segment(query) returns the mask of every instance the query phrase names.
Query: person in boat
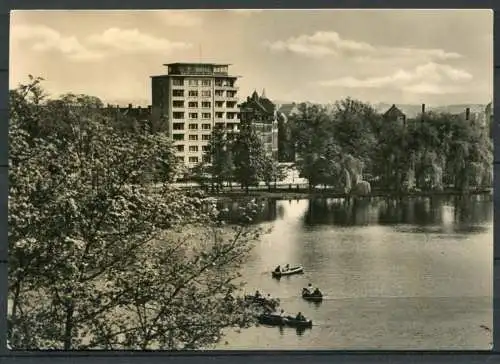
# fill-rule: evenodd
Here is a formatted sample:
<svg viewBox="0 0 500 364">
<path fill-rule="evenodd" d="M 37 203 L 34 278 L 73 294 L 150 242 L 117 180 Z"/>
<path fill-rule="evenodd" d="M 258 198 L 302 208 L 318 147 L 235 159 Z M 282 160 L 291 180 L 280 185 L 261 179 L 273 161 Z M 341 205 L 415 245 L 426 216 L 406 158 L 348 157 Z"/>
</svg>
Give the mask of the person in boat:
<svg viewBox="0 0 500 364">
<path fill-rule="evenodd" d="M 285 318 L 285 313 L 284 309 L 281 309 L 279 313 L 279 316 L 283 318 L 284 316 Z"/>
<path fill-rule="evenodd" d="M 286 264 L 285 269 L 284 267 L 284 271 L 288 271 L 290 268 L 289 264 Z"/>
<path fill-rule="evenodd" d="M 321 291 L 317 288 L 316 287 L 313 293 L 314 296 L 320 296 L 322 295 Z"/>
<path fill-rule="evenodd" d="M 275 269 L 274 271 L 277 273 L 279 273 L 281 271 L 281 267 L 279 264 Z"/>
<path fill-rule="evenodd" d="M 256 299 L 261 298 L 261 295 L 259 291 L 257 289 L 254 296 Z"/>
<path fill-rule="evenodd" d="M 314 290 L 312 285 L 313 284 L 309 283 L 307 289 L 306 287 L 308 294 L 313 294 L 313 292 Z"/>
<path fill-rule="evenodd" d="M 306 321 L 306 318 L 301 314 L 303 313 L 299 312 L 298 313 L 295 319 L 298 321 Z"/>
</svg>

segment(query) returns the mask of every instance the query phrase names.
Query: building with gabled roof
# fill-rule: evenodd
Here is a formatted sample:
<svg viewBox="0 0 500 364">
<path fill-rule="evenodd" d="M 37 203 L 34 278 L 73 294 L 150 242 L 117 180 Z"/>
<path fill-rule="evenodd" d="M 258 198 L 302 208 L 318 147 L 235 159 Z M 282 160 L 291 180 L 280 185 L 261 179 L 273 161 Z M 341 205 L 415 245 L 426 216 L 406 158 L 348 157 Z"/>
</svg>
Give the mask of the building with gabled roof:
<svg viewBox="0 0 500 364">
<path fill-rule="evenodd" d="M 246 101 L 240 104 L 240 123 L 247 123 L 253 126 L 263 143 L 267 155 L 277 160 L 278 156 L 278 114 L 276 105 L 269 99 L 265 95 L 265 90 L 263 90 L 262 95 L 258 95 L 257 91 L 254 91 L 250 97 L 247 97 Z"/>
<path fill-rule="evenodd" d="M 294 115 L 299 113 L 298 105 L 294 102 L 295 103 L 279 105 L 278 112 L 284 115 L 287 120 L 291 115 Z"/>
<path fill-rule="evenodd" d="M 394 103 L 383 115 L 384 118 L 389 121 L 394 121 L 400 122 L 404 124 L 406 123 L 406 114 L 404 114 Z"/>
</svg>

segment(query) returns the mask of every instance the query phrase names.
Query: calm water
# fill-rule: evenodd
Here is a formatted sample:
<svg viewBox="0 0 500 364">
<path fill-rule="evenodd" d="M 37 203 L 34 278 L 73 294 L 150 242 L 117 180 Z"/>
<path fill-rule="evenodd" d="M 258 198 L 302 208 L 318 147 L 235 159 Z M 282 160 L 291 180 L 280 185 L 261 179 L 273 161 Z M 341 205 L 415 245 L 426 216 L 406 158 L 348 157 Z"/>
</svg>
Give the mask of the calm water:
<svg viewBox="0 0 500 364">
<path fill-rule="evenodd" d="M 217 348 L 222 349 L 477 349 L 491 349 L 492 334 L 480 325 L 492 327 L 492 312 L 493 210 L 491 196 L 475 196 L 467 198 L 414 198 L 401 201 L 378 199 L 348 205 L 341 200 L 308 200 L 263 202 L 264 208 L 260 223 L 273 228 L 272 232 L 256 243 L 250 259 L 242 271 L 250 293 L 258 289 L 279 298 L 285 311 L 295 314 L 300 311 L 313 320 L 313 328 L 300 334 L 293 329 L 260 326 L 238 332 L 230 332 Z M 277 264 L 302 264 L 305 268 L 305 274 L 274 280 L 270 273 Z M 301 289 L 310 282 L 319 287 L 327 297 L 320 305 L 304 301 L 300 296 Z"/>
</svg>

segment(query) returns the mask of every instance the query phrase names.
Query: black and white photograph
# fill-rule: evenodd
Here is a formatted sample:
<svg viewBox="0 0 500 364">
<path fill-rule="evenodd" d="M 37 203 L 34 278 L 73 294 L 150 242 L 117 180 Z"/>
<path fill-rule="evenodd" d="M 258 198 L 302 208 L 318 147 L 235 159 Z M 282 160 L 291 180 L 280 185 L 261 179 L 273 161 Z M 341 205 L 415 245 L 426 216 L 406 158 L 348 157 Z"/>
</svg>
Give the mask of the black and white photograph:
<svg viewBox="0 0 500 364">
<path fill-rule="evenodd" d="M 185 10 L 36 10 L 10 12 L 9 126 L 8 347 L 12 350 L 159 350 L 165 351 L 246 350 L 491 350 L 493 337 L 493 12 L 489 10 L 243 9 Z"/>
</svg>

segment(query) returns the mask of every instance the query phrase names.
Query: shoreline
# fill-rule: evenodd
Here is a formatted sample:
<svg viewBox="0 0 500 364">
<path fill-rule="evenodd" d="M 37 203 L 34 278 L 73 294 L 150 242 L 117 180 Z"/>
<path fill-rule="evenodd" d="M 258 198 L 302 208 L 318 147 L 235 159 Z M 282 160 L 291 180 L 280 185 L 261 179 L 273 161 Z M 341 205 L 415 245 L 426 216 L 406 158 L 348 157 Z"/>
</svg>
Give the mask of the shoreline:
<svg viewBox="0 0 500 364">
<path fill-rule="evenodd" d="M 282 190 L 265 191 L 263 190 L 250 190 L 248 194 L 240 190 L 225 190 L 218 193 L 208 192 L 206 196 L 220 200 L 236 200 L 241 199 L 256 198 L 284 200 L 312 199 L 317 198 L 333 198 L 344 199 L 349 198 L 356 199 L 367 199 L 384 197 L 389 198 L 427 197 L 450 196 L 493 195 L 493 188 L 463 192 L 454 190 L 434 191 L 403 192 L 383 191 L 375 191 L 367 195 L 353 195 L 330 191 L 324 191 L 318 190 L 314 191 L 300 190 L 296 191 Z"/>
</svg>

